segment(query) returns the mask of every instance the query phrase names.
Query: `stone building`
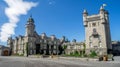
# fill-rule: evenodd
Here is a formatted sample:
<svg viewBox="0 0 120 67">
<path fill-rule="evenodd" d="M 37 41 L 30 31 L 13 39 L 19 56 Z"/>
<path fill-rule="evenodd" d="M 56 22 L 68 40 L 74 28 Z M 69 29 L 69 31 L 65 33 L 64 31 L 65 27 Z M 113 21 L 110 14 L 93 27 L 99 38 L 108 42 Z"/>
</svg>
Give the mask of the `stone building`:
<svg viewBox="0 0 120 67">
<path fill-rule="evenodd" d="M 67 42 L 63 43 L 63 46 L 67 46 L 66 47 L 64 51 L 64 53 L 70 55 L 72 53 L 73 55 L 76 51 L 80 54 L 83 50 L 84 51 L 85 48 L 84 43 L 85 42 L 76 42 L 76 40 L 74 38 L 72 42 Z"/>
<path fill-rule="evenodd" d="M 10 51 L 9 47 L 8 47 L 1 45 L 0 46 L 0 56 L 9 56 L 10 52 Z"/>
<path fill-rule="evenodd" d="M 113 55 L 120 56 L 120 41 L 112 41 L 112 49 L 113 51 L 112 50 Z"/>
<path fill-rule="evenodd" d="M 101 6 L 101 7 L 98 14 L 93 15 L 89 15 L 87 11 L 88 10 L 84 10 L 83 15 L 83 19 L 85 30 L 85 38 L 86 42 L 85 40 L 86 48 L 86 53 L 90 53 L 91 50 L 95 50 L 96 52 L 102 54 L 106 54 L 110 52 L 108 51 L 112 49 L 111 42 L 110 28 L 109 25 L 109 15 L 108 11 L 104 9 L 104 6 Z"/>
<path fill-rule="evenodd" d="M 67 48 L 65 50 L 65 54 L 71 55 L 70 54 L 72 53 L 73 55 L 76 51 L 80 54 L 84 49 L 84 44 L 81 42 L 69 42 L 62 44 L 67 46 Z"/>
<path fill-rule="evenodd" d="M 60 54 L 62 53 L 62 49 L 61 44 L 64 43 L 65 37 L 60 38 L 62 39 L 58 39 L 54 36 L 56 35 L 52 35 L 49 37 L 44 33 L 43 32 L 40 36 L 35 30 L 35 28 L 34 19 L 31 17 L 30 17 L 27 22 L 25 28 L 26 28 L 25 35 L 26 36 L 21 36 L 21 35 L 14 38 L 16 39 L 11 38 L 13 37 L 8 38 L 7 43 L 9 47 L 10 45 L 11 53 L 12 54 L 20 54 L 18 55 L 24 54 L 25 57 L 27 55 L 40 54 L 48 55 L 53 54 Z"/>
</svg>

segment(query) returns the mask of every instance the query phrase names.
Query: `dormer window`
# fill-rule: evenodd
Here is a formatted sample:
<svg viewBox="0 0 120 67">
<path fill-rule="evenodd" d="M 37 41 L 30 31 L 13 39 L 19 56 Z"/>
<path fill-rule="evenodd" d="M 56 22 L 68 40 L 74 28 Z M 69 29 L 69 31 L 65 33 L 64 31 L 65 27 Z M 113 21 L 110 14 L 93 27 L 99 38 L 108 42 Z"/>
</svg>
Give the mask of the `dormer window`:
<svg viewBox="0 0 120 67">
<path fill-rule="evenodd" d="M 43 38 L 41 39 L 45 39 L 47 37 L 45 33 L 42 33 L 41 37 Z"/>
<path fill-rule="evenodd" d="M 56 36 L 55 38 L 55 35 L 51 35 L 51 37 L 50 37 L 52 41 L 55 40 Z"/>
</svg>

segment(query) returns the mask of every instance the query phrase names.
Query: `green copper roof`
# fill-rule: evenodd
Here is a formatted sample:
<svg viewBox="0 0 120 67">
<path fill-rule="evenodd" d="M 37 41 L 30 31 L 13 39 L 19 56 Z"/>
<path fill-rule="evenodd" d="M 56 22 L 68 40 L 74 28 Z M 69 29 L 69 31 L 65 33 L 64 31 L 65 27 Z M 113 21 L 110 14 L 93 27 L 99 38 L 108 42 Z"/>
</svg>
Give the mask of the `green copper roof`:
<svg viewBox="0 0 120 67">
<path fill-rule="evenodd" d="M 32 17 L 32 15 L 29 17 L 27 22 L 31 22 L 34 23 L 34 19 Z"/>
</svg>

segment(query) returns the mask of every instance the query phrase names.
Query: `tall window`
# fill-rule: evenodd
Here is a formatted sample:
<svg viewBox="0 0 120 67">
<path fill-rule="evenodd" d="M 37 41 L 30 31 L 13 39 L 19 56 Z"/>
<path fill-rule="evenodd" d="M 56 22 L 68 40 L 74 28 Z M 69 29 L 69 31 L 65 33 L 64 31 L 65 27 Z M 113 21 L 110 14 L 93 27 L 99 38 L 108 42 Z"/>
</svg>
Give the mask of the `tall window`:
<svg viewBox="0 0 120 67">
<path fill-rule="evenodd" d="M 99 47 L 101 48 L 102 47 L 102 43 L 100 41 L 99 43 Z"/>
<path fill-rule="evenodd" d="M 92 47 L 92 36 L 90 36 L 89 39 L 90 43 L 89 41 L 89 47 L 93 48 Z"/>
<path fill-rule="evenodd" d="M 89 45 L 90 48 L 92 48 L 92 42 L 90 42 Z"/>
<path fill-rule="evenodd" d="M 91 23 L 89 23 L 89 27 L 91 27 Z"/>
<path fill-rule="evenodd" d="M 99 23 L 98 21 L 98 25 L 99 27 Z"/>
</svg>

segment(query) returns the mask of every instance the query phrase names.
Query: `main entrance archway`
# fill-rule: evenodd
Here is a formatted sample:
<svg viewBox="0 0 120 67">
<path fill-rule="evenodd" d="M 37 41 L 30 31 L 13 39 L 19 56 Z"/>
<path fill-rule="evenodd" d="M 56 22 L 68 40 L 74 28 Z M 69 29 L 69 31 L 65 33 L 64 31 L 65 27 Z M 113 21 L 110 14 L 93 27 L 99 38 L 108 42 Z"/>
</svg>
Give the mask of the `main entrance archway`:
<svg viewBox="0 0 120 67">
<path fill-rule="evenodd" d="M 8 50 L 4 50 L 3 52 L 3 56 L 8 56 L 9 55 L 9 51 Z"/>
</svg>

